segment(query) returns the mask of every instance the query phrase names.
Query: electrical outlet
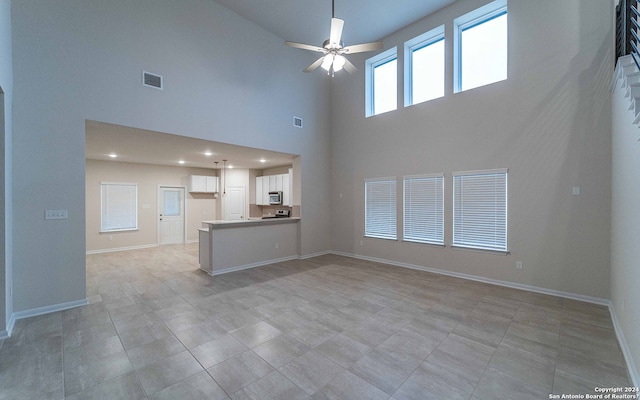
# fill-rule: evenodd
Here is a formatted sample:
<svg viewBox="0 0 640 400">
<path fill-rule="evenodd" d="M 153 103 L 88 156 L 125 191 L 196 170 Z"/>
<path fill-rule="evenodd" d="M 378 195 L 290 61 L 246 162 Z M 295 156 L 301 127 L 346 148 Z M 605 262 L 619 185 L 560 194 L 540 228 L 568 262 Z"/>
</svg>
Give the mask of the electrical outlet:
<svg viewBox="0 0 640 400">
<path fill-rule="evenodd" d="M 275 243 L 275 248 L 278 249 L 279 247 L 279 243 Z"/>
<path fill-rule="evenodd" d="M 113 236 L 111 235 L 109 235 L 108 238 L 109 241 L 113 240 Z"/>
<path fill-rule="evenodd" d="M 68 210 L 45 210 L 45 220 L 52 220 L 67 219 L 68 217 Z"/>
<path fill-rule="evenodd" d="M 521 269 L 519 270 L 523 269 L 523 262 L 521 261 L 517 261 L 516 264 L 516 269 Z"/>
</svg>

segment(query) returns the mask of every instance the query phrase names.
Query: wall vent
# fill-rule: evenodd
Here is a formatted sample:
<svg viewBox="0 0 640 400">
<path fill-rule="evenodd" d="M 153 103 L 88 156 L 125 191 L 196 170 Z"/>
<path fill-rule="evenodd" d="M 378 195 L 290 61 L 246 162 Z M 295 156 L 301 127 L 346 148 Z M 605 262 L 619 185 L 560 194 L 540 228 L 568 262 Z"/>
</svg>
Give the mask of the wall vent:
<svg viewBox="0 0 640 400">
<path fill-rule="evenodd" d="M 143 71 L 143 86 L 150 87 L 162 90 L 163 88 L 163 78 L 162 76 L 145 71 Z"/>
<path fill-rule="evenodd" d="M 302 128 L 303 126 L 303 122 L 302 118 L 293 116 L 293 126 L 298 128 Z"/>
</svg>

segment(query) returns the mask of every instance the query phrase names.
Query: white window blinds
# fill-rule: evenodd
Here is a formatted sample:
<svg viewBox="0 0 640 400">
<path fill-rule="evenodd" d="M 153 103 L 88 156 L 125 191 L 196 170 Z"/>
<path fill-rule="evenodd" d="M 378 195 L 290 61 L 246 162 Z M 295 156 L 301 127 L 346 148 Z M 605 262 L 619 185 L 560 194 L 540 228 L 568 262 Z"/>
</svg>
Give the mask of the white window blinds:
<svg viewBox="0 0 640 400">
<path fill-rule="evenodd" d="M 489 171 L 463 172 L 453 174 L 453 246 L 500 251 L 507 251 L 507 170 L 493 170 Z"/>
<path fill-rule="evenodd" d="M 101 232 L 137 229 L 137 185 L 125 183 L 101 183 Z"/>
<path fill-rule="evenodd" d="M 403 213 L 404 219 L 403 223 L 404 229 L 403 236 L 403 240 L 425 243 L 440 244 L 444 244 L 444 175 L 436 175 L 424 176 L 403 177 Z"/>
<path fill-rule="evenodd" d="M 365 236 L 370 237 L 388 239 L 396 239 L 397 235 L 396 210 L 396 178 L 382 178 L 380 179 L 365 180 Z"/>
</svg>

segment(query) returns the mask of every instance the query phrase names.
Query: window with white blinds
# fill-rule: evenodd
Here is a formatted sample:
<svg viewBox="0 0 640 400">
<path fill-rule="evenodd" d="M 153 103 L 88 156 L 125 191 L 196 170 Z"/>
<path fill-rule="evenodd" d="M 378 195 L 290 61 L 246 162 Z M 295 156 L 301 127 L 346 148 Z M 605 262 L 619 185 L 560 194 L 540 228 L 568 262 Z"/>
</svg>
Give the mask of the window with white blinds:
<svg viewBox="0 0 640 400">
<path fill-rule="evenodd" d="M 444 244 L 444 175 L 434 175 L 410 176 L 403 178 L 403 240 L 415 242 L 437 244 Z"/>
<path fill-rule="evenodd" d="M 381 178 L 365 180 L 365 236 L 374 238 L 393 239 L 397 239 L 396 204 L 396 178 Z"/>
<path fill-rule="evenodd" d="M 499 251 L 507 251 L 507 169 L 498 170 L 467 172 L 453 173 L 453 246 Z"/>
<path fill-rule="evenodd" d="M 134 230 L 138 228 L 137 223 L 137 184 L 123 183 L 101 183 L 101 231 L 104 232 L 128 230 Z"/>
</svg>

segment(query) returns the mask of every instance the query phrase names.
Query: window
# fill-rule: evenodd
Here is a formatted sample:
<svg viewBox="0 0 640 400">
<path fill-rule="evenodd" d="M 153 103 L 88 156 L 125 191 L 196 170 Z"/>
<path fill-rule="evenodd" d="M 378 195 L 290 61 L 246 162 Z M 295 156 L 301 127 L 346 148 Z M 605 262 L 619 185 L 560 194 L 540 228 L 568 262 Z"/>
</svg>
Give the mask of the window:
<svg viewBox="0 0 640 400">
<path fill-rule="evenodd" d="M 423 243 L 444 244 L 444 177 L 441 173 L 440 175 L 428 175 L 408 177 L 404 177 L 403 182 L 403 187 L 404 219 L 403 224 L 404 228 L 403 239 L 406 241 L 410 241 Z"/>
<path fill-rule="evenodd" d="M 494 170 L 490 171 L 453 173 L 453 246 L 500 251 L 507 252 L 507 170 Z"/>
<path fill-rule="evenodd" d="M 365 180 L 365 236 L 369 237 L 387 239 L 396 239 L 397 235 L 396 212 L 396 178 L 381 178 L 377 179 Z"/>
<path fill-rule="evenodd" d="M 405 106 L 408 106 L 444 96 L 445 62 L 445 55 L 444 26 L 440 26 L 405 43 L 405 92 Z"/>
<path fill-rule="evenodd" d="M 365 80 L 365 103 L 366 108 L 365 115 L 368 117 L 397 109 L 397 49 L 394 47 L 366 61 Z"/>
<path fill-rule="evenodd" d="M 137 223 L 137 184 L 121 183 L 101 183 L 101 231 L 104 232 L 130 230 L 134 230 L 138 228 Z"/>
<path fill-rule="evenodd" d="M 454 20 L 454 91 L 458 92 L 489 84 L 495 82 L 507 79 L 508 45 L 507 14 L 507 7 L 506 0 L 497 0 Z"/>
</svg>

